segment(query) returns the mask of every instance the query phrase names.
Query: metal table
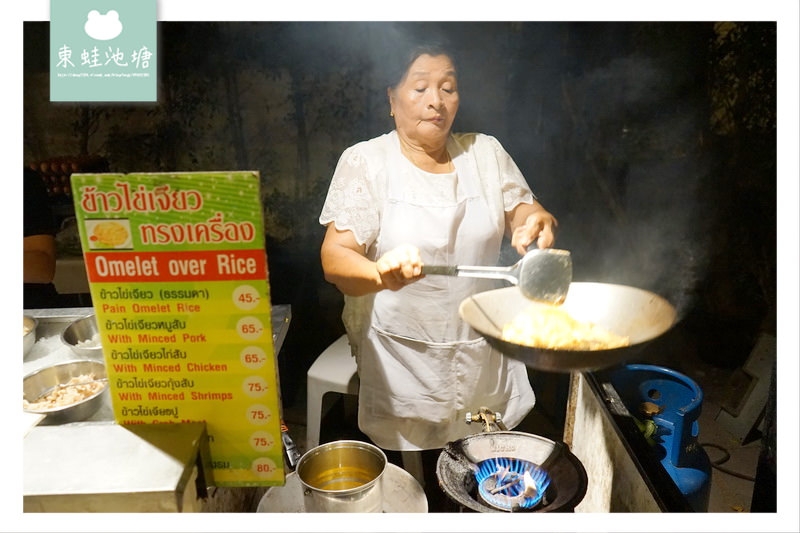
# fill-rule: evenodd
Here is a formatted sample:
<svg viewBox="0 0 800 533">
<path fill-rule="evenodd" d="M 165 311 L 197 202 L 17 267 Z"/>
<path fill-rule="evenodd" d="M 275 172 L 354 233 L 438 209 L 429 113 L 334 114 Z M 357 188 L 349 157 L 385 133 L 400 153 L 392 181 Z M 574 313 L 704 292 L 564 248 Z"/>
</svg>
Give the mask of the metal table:
<svg viewBox="0 0 800 533">
<path fill-rule="evenodd" d="M 209 470 L 208 444 L 205 423 L 122 426 L 115 423 L 110 395 L 106 388 L 102 407 L 91 417 L 83 422 L 59 425 L 35 425 L 42 418 L 36 415 L 25 419 L 25 435 L 23 443 L 23 507 L 26 512 L 172 512 L 205 510 L 201 499 L 207 496 L 204 472 Z M 37 343 L 25 357 L 23 363 L 25 374 L 62 360 L 79 359 L 74 353 L 60 342 L 60 333 L 73 319 L 94 313 L 93 307 L 26 310 L 25 314 L 38 318 Z M 275 355 L 279 353 L 291 321 L 290 305 L 274 305 L 272 309 L 272 329 Z"/>
<path fill-rule="evenodd" d="M 188 512 L 198 510 L 198 497 L 205 496 L 204 474 L 210 461 L 205 423 L 198 423 L 122 426 L 112 422 L 82 422 L 55 426 L 36 427 L 26 436 L 23 446 L 23 512 Z"/>
<path fill-rule="evenodd" d="M 382 479 L 383 502 L 382 513 L 426 513 L 428 509 L 427 499 L 421 486 L 412 475 L 394 464 L 388 463 Z M 272 487 L 268 488 L 258 504 L 257 513 L 306 513 L 303 487 L 296 472 L 292 472 L 286 476 L 286 484 L 282 487 Z"/>
</svg>

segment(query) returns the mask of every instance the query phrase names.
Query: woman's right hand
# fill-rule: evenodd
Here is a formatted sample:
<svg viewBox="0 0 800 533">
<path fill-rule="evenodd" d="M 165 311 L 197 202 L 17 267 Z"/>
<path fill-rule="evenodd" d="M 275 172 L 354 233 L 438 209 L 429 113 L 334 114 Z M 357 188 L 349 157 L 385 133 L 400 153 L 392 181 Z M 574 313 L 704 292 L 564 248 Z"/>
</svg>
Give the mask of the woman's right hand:
<svg viewBox="0 0 800 533">
<path fill-rule="evenodd" d="M 382 255 L 376 262 L 376 269 L 380 277 L 383 288 L 395 291 L 422 278 L 422 262 L 419 250 L 417 247 L 410 245 L 400 245 Z"/>
<path fill-rule="evenodd" d="M 333 223 L 329 223 L 320 251 L 322 266 L 326 281 L 334 284 L 344 295 L 359 296 L 378 292 L 384 289 L 397 290 L 423 277 L 421 272 L 422 266 L 419 249 L 410 245 L 401 245 L 387 252 L 376 261 L 366 258 L 366 246 L 358 243 L 351 230 L 338 230 Z"/>
</svg>

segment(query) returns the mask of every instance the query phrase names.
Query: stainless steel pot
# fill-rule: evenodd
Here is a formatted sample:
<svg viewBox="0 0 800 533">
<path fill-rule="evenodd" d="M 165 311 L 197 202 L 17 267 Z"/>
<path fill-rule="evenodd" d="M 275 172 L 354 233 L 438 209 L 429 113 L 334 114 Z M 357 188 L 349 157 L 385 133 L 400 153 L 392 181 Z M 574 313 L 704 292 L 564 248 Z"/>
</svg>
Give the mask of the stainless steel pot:
<svg viewBox="0 0 800 533">
<path fill-rule="evenodd" d="M 577 320 L 591 322 L 613 332 L 630 338 L 630 345 L 622 348 L 589 351 L 544 349 L 521 345 L 502 340 L 502 327 L 531 305 L 540 305 L 525 298 L 516 286 L 488 291 L 474 295 L 462 301 L 459 310 L 460 316 L 474 329 L 485 337 L 490 344 L 503 353 L 524 363 L 529 367 L 544 371 L 563 372 L 599 370 L 622 362 L 632 357 L 648 342 L 658 337 L 670 329 L 676 321 L 676 312 L 672 305 L 663 298 L 649 291 L 622 285 L 586 282 L 572 282 L 562 307 Z"/>
<path fill-rule="evenodd" d="M 383 451 L 373 445 L 364 442 L 349 440 L 343 440 L 324 444 L 306 452 L 298 461 L 296 471 L 304 490 L 305 510 L 309 512 L 354 512 L 358 513 L 383 512 L 383 503 L 382 478 L 388 462 Z"/>
</svg>

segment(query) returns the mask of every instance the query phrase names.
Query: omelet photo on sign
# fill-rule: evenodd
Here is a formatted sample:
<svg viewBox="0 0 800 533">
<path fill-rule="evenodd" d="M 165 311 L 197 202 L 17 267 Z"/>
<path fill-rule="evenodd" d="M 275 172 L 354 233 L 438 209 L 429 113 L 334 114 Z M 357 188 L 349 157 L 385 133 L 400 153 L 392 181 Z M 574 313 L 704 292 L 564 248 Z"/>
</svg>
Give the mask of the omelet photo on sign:
<svg viewBox="0 0 800 533">
<path fill-rule="evenodd" d="M 132 248 L 129 220 L 125 219 L 110 219 L 98 220 L 86 220 L 87 237 L 91 249 L 123 249 Z"/>
</svg>

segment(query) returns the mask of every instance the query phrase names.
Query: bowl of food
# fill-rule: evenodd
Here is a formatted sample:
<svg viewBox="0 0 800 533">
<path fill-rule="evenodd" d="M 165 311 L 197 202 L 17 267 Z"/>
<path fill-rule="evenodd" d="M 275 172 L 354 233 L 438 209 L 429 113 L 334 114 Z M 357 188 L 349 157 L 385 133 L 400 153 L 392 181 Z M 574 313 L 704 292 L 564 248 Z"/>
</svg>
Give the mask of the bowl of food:
<svg viewBox="0 0 800 533">
<path fill-rule="evenodd" d="M 105 365 L 97 361 L 89 360 L 73 360 L 59 363 L 36 370 L 23 378 L 23 411 L 45 415 L 47 423 L 66 423 L 84 420 L 92 416 L 101 406 L 103 393 L 107 388 L 107 381 Z"/>
<path fill-rule="evenodd" d="M 23 318 L 23 355 L 27 354 L 36 342 L 36 332 L 38 324 L 38 320 L 30 316 L 24 315 Z"/>
<path fill-rule="evenodd" d="M 78 356 L 99 361 L 103 361 L 103 354 L 99 331 L 97 323 L 96 316 L 92 314 L 75 320 L 68 325 L 61 334 L 62 341 Z"/>
</svg>

